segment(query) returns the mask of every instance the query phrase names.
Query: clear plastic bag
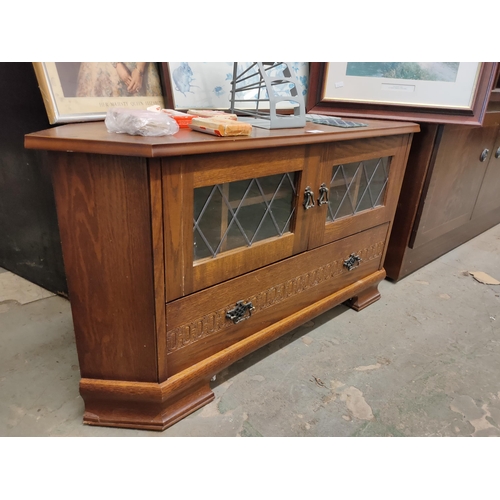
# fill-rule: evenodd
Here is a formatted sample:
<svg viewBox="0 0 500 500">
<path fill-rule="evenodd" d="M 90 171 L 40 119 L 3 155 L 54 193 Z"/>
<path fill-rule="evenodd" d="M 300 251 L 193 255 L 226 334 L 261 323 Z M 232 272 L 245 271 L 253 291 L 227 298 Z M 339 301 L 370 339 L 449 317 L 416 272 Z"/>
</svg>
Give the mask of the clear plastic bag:
<svg viewBox="0 0 500 500">
<path fill-rule="evenodd" d="M 131 110 L 122 108 L 110 108 L 107 112 L 105 120 L 105 124 L 109 132 L 120 133 L 126 133 L 131 135 L 156 136 L 173 135 L 179 131 L 179 126 L 176 121 L 167 114 L 153 111 L 135 109 Z"/>
</svg>

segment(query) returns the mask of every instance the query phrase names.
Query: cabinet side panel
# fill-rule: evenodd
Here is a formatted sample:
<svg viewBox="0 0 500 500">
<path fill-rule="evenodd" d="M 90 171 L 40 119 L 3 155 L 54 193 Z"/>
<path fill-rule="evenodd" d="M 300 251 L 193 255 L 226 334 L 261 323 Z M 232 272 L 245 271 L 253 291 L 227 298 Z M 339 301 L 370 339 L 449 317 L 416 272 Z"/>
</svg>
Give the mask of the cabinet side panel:
<svg viewBox="0 0 500 500">
<path fill-rule="evenodd" d="M 431 158 L 438 131 L 438 124 L 423 124 L 421 128 L 421 132 L 416 134 L 413 138 L 396 211 L 384 265 L 388 277 L 394 280 L 398 280 L 403 258 L 409 243 L 412 229 L 417 216 L 417 211 L 421 198 L 426 190 L 425 185 L 429 170 Z"/>
<path fill-rule="evenodd" d="M 82 377 L 114 380 L 157 381 L 156 351 L 149 187 L 146 160 L 137 158 L 65 153 L 54 153 L 50 155 L 60 230 L 78 353 Z"/>
</svg>

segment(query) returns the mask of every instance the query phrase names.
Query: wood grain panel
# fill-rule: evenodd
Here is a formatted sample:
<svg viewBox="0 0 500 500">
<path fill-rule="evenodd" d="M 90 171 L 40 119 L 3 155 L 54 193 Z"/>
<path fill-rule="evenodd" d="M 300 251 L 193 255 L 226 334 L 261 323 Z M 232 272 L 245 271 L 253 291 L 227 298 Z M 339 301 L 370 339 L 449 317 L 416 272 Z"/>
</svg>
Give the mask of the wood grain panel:
<svg viewBox="0 0 500 500">
<path fill-rule="evenodd" d="M 356 215 L 344 217 L 331 222 L 323 223 L 323 233 L 319 244 L 326 244 L 361 231 L 364 231 L 375 225 L 379 225 L 389 221 L 391 217 L 391 212 L 389 212 L 385 206 L 380 206 L 375 208 L 359 212 Z M 325 214 L 323 221 L 327 218 Z"/>
<path fill-rule="evenodd" d="M 428 242 L 462 225 L 470 220 L 479 189 L 488 163 L 480 161 L 480 156 L 485 147 L 491 150 L 497 131 L 496 127 L 466 127 L 450 125 L 445 125 L 434 165 L 427 195 L 422 201 L 421 216 L 416 220 L 409 246 L 415 248 Z"/>
<path fill-rule="evenodd" d="M 185 176 L 185 158 L 162 159 L 163 214 L 164 220 L 166 283 L 166 301 L 183 296 L 186 285 L 186 277 L 185 268 L 192 263 L 193 243 L 192 227 L 193 211 L 193 199 L 192 176 Z"/>
<path fill-rule="evenodd" d="M 414 135 L 399 198 L 384 265 L 388 277 L 393 280 L 399 279 L 405 253 L 409 244 L 411 232 L 414 225 L 421 197 L 425 197 L 428 186 L 428 179 L 430 179 L 429 168 L 435 145 L 439 124 L 422 124 L 420 133 Z"/>
<path fill-rule="evenodd" d="M 163 201 L 161 166 L 161 161 L 158 159 L 148 159 L 150 194 L 151 218 L 152 230 L 152 245 L 153 255 L 154 277 L 155 319 L 158 367 L 158 373 L 159 381 L 165 380 L 167 376 L 166 353 L 164 349 L 166 320 L 164 306 L 166 298 L 164 247 Z"/>
<path fill-rule="evenodd" d="M 401 136 L 391 136 L 374 139 L 348 141 L 340 143 L 331 143 L 327 149 L 324 149 L 323 160 L 332 166 L 344 163 L 364 161 L 376 157 L 392 156 L 397 153 L 398 149 L 401 145 Z"/>
<path fill-rule="evenodd" d="M 187 381 L 183 386 L 177 381 L 166 380 L 160 384 L 156 383 L 133 382 L 87 379 L 83 378 L 80 382 L 80 393 L 85 402 L 84 423 L 90 425 L 106 426 L 161 431 L 174 424 L 186 416 L 214 399 L 214 395 L 209 386 L 209 377 L 200 376 L 194 381 Z"/>
<path fill-rule="evenodd" d="M 194 176 L 193 187 L 207 186 L 240 180 L 248 179 L 289 172 L 302 171 L 307 157 L 305 145 L 296 147 L 276 148 L 272 150 L 243 151 L 236 153 L 226 153 L 194 156 L 189 163 Z"/>
<path fill-rule="evenodd" d="M 294 145 L 317 144 L 363 138 L 380 137 L 415 132 L 419 132 L 419 126 L 413 123 L 377 120 L 362 120 L 369 126 L 360 128 L 341 128 L 309 123 L 303 128 L 270 130 L 254 128 L 250 137 L 217 137 L 206 134 L 183 129 L 173 136 L 152 137 L 132 136 L 125 134 L 109 134 L 103 122 L 99 122 L 64 125 L 31 134 L 25 135 L 25 147 L 29 149 L 42 149 L 54 151 L 69 151 L 115 155 L 154 157 L 189 155 L 270 148 Z M 311 130 L 317 130 L 322 133 L 310 133 Z"/>
<path fill-rule="evenodd" d="M 53 171 L 53 182 L 71 305 L 81 372 L 83 377 L 117 380 L 146 381 L 157 381 L 155 319 L 150 204 L 146 160 L 95 155 L 61 153 L 50 157 Z"/>
<path fill-rule="evenodd" d="M 171 375 L 251 334 L 268 327 L 280 318 L 286 317 L 380 269 L 387 236 L 388 223 L 364 232 L 274 264 L 227 282 L 167 304 L 167 347 L 169 371 Z M 225 313 L 241 300 L 252 303 L 255 309 L 249 319 L 236 324 L 225 318 Z M 358 268 L 349 272 L 343 263 L 351 253 L 355 253 L 363 259 Z"/>
<path fill-rule="evenodd" d="M 191 293 L 259 268 L 292 255 L 294 247 L 295 235 L 291 233 L 287 233 L 280 237 L 271 238 L 255 243 L 251 247 L 239 248 L 219 254 L 216 258 L 209 258 L 196 262 L 192 270 L 192 280 L 193 284 L 189 291 Z"/>
</svg>

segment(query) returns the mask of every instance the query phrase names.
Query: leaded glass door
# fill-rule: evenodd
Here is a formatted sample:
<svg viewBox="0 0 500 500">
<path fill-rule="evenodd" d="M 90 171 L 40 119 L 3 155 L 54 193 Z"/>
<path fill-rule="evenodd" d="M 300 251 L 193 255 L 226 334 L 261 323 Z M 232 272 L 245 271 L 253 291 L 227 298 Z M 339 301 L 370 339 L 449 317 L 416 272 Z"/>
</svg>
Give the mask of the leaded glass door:
<svg viewBox="0 0 500 500">
<path fill-rule="evenodd" d="M 388 156 L 346 163 L 333 163 L 331 171 L 331 177 L 329 185 L 329 196 L 327 208 L 327 222 L 332 222 L 343 217 L 355 215 L 363 211 L 382 206 L 385 200 L 385 194 L 389 176 L 390 158 Z"/>
<path fill-rule="evenodd" d="M 392 192 L 391 185 L 399 181 L 391 173 L 404 159 L 400 153 L 401 137 L 393 136 L 376 140 L 352 141 L 332 144 L 325 152 L 322 158 L 322 172 L 318 192 L 322 193 L 320 209 L 324 232 L 311 240 L 310 245 L 314 246 L 327 243 L 390 220 L 391 209 L 397 201 L 397 194 Z"/>
<path fill-rule="evenodd" d="M 168 300 L 189 294 L 267 265 L 307 249 L 307 226 L 304 222 L 305 212 L 297 208 L 307 180 L 308 162 L 315 161 L 318 166 L 317 156 L 311 161 L 308 146 L 288 147 L 229 153 L 217 153 L 165 160 L 163 167 L 164 202 L 169 208 L 164 211 L 166 232 L 174 238 L 166 239 L 166 261 L 173 273 L 166 276 Z M 179 208 L 177 218 L 174 214 L 176 204 Z"/>
<path fill-rule="evenodd" d="M 250 248 L 255 244 L 271 238 L 281 237 L 290 232 L 291 224 L 295 211 L 295 200 L 297 193 L 297 172 L 286 172 L 278 174 L 201 187 L 194 189 L 193 237 L 194 235 L 193 258 L 195 263 L 216 257 L 228 251 L 246 247 Z"/>
</svg>

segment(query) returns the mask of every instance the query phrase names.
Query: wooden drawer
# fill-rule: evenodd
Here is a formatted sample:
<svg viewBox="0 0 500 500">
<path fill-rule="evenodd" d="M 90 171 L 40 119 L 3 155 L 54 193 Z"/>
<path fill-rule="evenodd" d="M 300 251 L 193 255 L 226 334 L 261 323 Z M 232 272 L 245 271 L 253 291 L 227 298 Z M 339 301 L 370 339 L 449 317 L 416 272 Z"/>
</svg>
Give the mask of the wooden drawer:
<svg viewBox="0 0 500 500">
<path fill-rule="evenodd" d="M 384 224 L 376 227 L 298 255 L 166 304 L 167 326 L 167 367 L 170 376 L 253 334 L 376 271 L 382 267 L 382 258 L 389 224 Z M 240 322 L 236 323 L 226 317 L 227 312 L 234 309 L 238 301 L 252 304 L 254 308 L 250 315 L 248 309 Z M 353 253 L 362 259 L 359 266 L 349 271 L 343 262 Z"/>
</svg>

